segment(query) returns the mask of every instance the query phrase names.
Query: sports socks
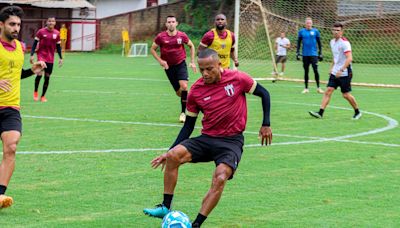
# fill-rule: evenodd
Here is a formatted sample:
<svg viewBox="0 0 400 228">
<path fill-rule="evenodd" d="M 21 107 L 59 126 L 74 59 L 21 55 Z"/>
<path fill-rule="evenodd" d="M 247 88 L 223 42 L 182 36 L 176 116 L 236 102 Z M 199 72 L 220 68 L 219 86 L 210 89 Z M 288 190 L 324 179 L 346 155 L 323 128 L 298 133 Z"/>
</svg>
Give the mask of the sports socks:
<svg viewBox="0 0 400 228">
<path fill-rule="evenodd" d="M 192 226 L 193 228 L 200 227 L 202 224 L 207 218 L 208 217 L 201 214 L 199 212 L 196 218 L 192 224 Z"/>
<path fill-rule="evenodd" d="M 43 86 L 42 97 L 45 96 L 49 83 L 50 78 L 49 76 L 45 76 L 44 79 L 45 80 Z"/>
<path fill-rule="evenodd" d="M 181 112 L 184 113 L 186 108 L 187 99 L 188 91 L 181 91 Z"/>
<path fill-rule="evenodd" d="M 356 115 L 360 113 L 359 109 L 355 109 L 355 115 Z"/>
<path fill-rule="evenodd" d="M 164 194 L 164 196 L 162 204 L 169 209 L 171 208 L 172 198 L 173 200 L 173 194 Z"/>
<path fill-rule="evenodd" d="M 42 75 L 37 75 L 35 79 L 35 84 L 34 91 L 37 92 L 38 90 L 39 84 L 42 77 Z"/>
<path fill-rule="evenodd" d="M 0 195 L 4 195 L 6 191 L 7 187 L 3 185 L 0 185 Z"/>
<path fill-rule="evenodd" d="M 323 116 L 324 110 L 325 109 L 320 109 L 318 113 L 322 116 Z"/>
</svg>

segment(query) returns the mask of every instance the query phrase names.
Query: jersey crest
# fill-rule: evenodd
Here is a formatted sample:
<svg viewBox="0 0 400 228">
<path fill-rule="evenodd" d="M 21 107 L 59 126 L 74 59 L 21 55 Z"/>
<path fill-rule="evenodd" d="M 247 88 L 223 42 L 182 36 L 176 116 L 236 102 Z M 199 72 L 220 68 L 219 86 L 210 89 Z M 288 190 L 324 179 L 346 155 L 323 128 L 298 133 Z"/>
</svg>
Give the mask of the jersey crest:
<svg viewBox="0 0 400 228">
<path fill-rule="evenodd" d="M 311 31 L 310 34 L 312 36 L 316 33 L 313 31 Z"/>
<path fill-rule="evenodd" d="M 224 87 L 226 94 L 231 97 L 234 95 L 234 88 L 232 84 L 228 84 L 228 85 Z"/>
<path fill-rule="evenodd" d="M 182 44 L 182 38 L 177 38 L 177 42 L 178 44 Z"/>
<path fill-rule="evenodd" d="M 56 39 L 57 38 L 57 34 L 51 34 L 53 35 L 53 39 Z"/>
</svg>

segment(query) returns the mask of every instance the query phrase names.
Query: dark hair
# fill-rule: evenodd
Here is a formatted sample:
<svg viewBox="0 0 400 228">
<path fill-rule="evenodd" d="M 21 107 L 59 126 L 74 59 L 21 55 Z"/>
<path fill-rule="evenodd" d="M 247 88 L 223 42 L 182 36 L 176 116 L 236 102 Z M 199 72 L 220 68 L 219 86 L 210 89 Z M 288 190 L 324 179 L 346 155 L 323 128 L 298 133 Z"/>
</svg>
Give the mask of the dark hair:
<svg viewBox="0 0 400 228">
<path fill-rule="evenodd" d="M 216 60 L 219 60 L 218 54 L 215 50 L 208 48 L 202 50 L 198 53 L 198 57 L 199 59 L 202 58 L 206 58 L 211 57 Z"/>
<path fill-rule="evenodd" d="M 333 26 L 334 27 L 341 27 L 339 28 L 343 29 L 343 24 L 339 22 L 335 22 Z"/>
<path fill-rule="evenodd" d="M 165 18 L 177 18 L 173 15 L 169 15 Z"/>
<path fill-rule="evenodd" d="M 24 13 L 22 9 L 18 6 L 17 6 L 11 5 L 13 6 L 8 6 L 1 9 L 0 12 L 0 20 L 1 22 L 5 22 L 6 20 L 10 18 L 10 16 L 16 16 L 20 18 L 22 18 L 22 17 Z"/>
</svg>

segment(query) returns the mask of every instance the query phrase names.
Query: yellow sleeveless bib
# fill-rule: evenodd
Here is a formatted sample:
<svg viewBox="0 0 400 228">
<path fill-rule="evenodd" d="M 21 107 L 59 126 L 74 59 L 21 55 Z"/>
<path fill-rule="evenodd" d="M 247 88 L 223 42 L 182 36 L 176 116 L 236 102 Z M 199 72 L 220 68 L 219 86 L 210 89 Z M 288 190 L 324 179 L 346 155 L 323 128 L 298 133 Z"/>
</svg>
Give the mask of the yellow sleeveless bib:
<svg viewBox="0 0 400 228">
<path fill-rule="evenodd" d="M 4 79 L 8 80 L 11 84 L 11 91 L 7 92 L 0 89 L 0 106 L 5 106 L 20 107 L 20 89 L 21 73 L 24 61 L 24 56 L 21 44 L 18 40 L 14 40 L 16 44 L 16 49 L 13 51 L 7 51 L 0 42 L 0 80 L 4 80 Z"/>
<path fill-rule="evenodd" d="M 229 68 L 230 64 L 230 54 L 232 46 L 232 40 L 231 31 L 227 30 L 227 36 L 225 39 L 221 39 L 218 35 L 216 29 L 212 29 L 212 30 L 214 34 L 214 39 L 212 43 L 209 48 L 213 49 L 214 50 L 218 53 L 222 67 L 225 69 Z"/>
</svg>

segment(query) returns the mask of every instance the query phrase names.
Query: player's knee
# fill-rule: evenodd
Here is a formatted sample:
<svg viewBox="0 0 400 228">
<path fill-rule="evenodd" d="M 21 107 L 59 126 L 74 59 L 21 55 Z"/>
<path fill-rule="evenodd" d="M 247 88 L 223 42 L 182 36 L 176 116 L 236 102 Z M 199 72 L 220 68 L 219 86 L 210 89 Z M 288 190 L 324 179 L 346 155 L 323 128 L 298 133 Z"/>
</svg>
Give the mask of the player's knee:
<svg viewBox="0 0 400 228">
<path fill-rule="evenodd" d="M 219 187 L 223 187 L 227 181 L 229 179 L 230 175 L 228 171 L 229 170 L 224 170 L 220 172 L 218 172 L 216 173 L 214 179 L 213 178 L 214 186 Z"/>
<path fill-rule="evenodd" d="M 183 91 L 187 91 L 188 85 L 185 83 L 180 85 L 180 90 Z"/>
<path fill-rule="evenodd" d="M 346 93 L 342 93 L 343 98 L 348 99 L 350 98 L 350 95 L 347 91 Z"/>
<path fill-rule="evenodd" d="M 16 142 L 13 142 L 5 144 L 5 150 L 3 151 L 4 155 L 4 158 L 7 159 L 13 159 L 11 160 L 15 159 L 15 156 L 17 148 L 17 144 Z"/>
<path fill-rule="evenodd" d="M 174 149 L 171 150 L 171 151 L 167 153 L 167 164 L 174 166 L 179 166 L 182 162 L 183 164 L 182 159 L 178 152 Z"/>
</svg>

